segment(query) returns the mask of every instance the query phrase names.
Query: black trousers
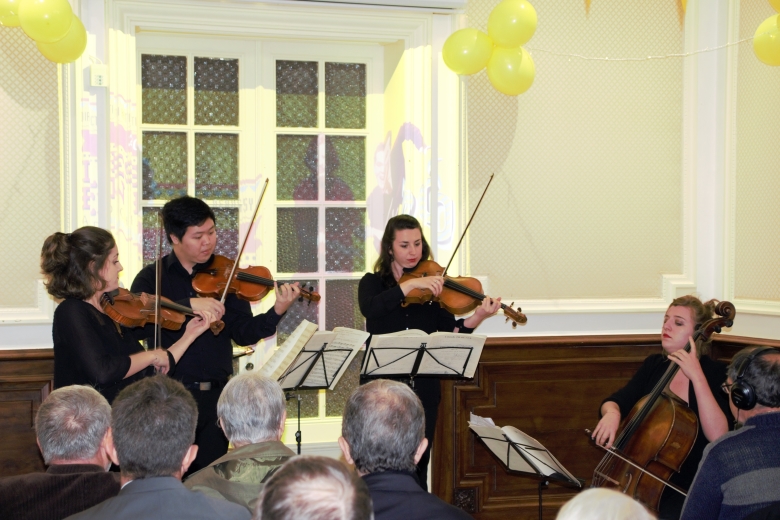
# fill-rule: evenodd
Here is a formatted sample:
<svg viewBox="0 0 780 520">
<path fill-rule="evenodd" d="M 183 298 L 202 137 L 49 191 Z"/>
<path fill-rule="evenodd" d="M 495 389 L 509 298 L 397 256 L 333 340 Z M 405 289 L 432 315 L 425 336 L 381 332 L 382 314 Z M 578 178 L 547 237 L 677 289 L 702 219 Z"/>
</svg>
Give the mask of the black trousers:
<svg viewBox="0 0 780 520">
<path fill-rule="evenodd" d="M 198 447 L 198 452 L 186 475 L 193 473 L 207 466 L 228 452 L 228 441 L 217 422 L 217 402 L 220 396 L 223 385 L 216 385 L 210 390 L 204 391 L 187 386 L 198 404 L 198 416 L 195 443 Z"/>
</svg>

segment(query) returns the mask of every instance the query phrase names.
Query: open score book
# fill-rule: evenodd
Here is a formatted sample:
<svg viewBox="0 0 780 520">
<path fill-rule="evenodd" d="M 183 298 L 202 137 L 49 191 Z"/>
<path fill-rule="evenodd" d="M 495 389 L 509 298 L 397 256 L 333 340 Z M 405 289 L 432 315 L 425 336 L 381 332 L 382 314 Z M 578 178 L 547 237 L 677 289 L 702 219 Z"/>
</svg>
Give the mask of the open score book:
<svg viewBox="0 0 780 520">
<path fill-rule="evenodd" d="M 369 333 L 355 329 L 336 327 L 332 332 L 319 330 L 316 324 L 304 320 L 260 369 L 261 374 L 278 381 L 283 389 L 307 389 L 322 388 L 333 389 L 360 348 L 368 337 Z"/>
<path fill-rule="evenodd" d="M 497 427 L 491 419 L 477 416 L 472 413 L 470 417 L 469 426 L 492 452 L 496 456 L 506 465 L 509 470 L 538 476 L 568 483 L 578 487 L 582 486 L 581 482 L 561 465 L 555 457 L 540 443 L 534 438 L 511 426 Z"/>
<path fill-rule="evenodd" d="M 415 376 L 420 375 L 441 376 L 445 375 L 472 378 L 476 370 L 487 335 L 463 334 L 448 332 L 435 332 L 430 335 L 419 329 L 410 329 L 388 334 L 373 335 L 364 360 L 362 374 L 371 377 Z"/>
</svg>

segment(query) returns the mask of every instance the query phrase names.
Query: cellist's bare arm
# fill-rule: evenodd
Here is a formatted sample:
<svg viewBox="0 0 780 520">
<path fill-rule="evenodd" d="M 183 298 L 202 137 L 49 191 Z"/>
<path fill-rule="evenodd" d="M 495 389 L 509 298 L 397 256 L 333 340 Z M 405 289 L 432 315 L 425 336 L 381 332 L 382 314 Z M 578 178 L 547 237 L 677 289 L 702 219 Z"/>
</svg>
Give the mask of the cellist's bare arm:
<svg viewBox="0 0 780 520">
<path fill-rule="evenodd" d="M 699 419 L 703 431 L 707 440 L 711 442 L 717 439 L 728 431 L 728 421 L 713 395 L 702 369 L 696 354 L 696 345 L 692 338 L 688 338 L 692 348 L 690 353 L 682 349 L 669 355 L 670 359 L 679 365 L 682 372 L 692 382 L 698 405 Z"/>
<path fill-rule="evenodd" d="M 621 418 L 619 406 L 614 401 L 607 401 L 602 404 L 601 409 L 602 417 L 593 432 L 592 438 L 596 443 L 609 449 L 614 442 Z"/>
</svg>

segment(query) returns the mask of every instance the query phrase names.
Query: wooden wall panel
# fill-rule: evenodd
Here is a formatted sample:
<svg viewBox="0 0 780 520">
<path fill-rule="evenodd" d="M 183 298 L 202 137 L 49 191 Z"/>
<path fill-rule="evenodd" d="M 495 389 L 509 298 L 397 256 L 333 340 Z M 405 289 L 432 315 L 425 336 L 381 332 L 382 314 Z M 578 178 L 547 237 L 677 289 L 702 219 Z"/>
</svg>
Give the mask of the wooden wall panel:
<svg viewBox="0 0 780 520">
<path fill-rule="evenodd" d="M 602 400 L 627 382 L 648 355 L 660 351 L 660 337 L 652 335 L 570 337 L 566 338 L 496 338 L 488 340 L 474 380 L 451 380 L 443 382 L 443 395 L 434 447 L 434 472 L 433 491 L 447 501 L 461 507 L 479 519 L 535 519 L 539 517 L 538 502 L 539 480 L 535 477 L 509 473 L 500 462 L 468 428 L 469 413 L 492 418 L 498 426 L 511 425 L 534 437 L 547 447 L 569 471 L 589 485 L 593 470 L 604 453 L 591 443 L 585 429 L 593 429 L 598 421 L 598 409 Z M 561 505 L 579 491 L 553 482 L 543 492 L 543 517 L 553 519 Z M 718 337 L 713 346 L 713 357 L 726 360 L 745 345 L 780 343 L 748 338 Z"/>
<path fill-rule="evenodd" d="M 53 387 L 53 353 L 51 349 L 44 350 L 18 350 L 0 351 L 0 476 L 7 476 L 45 470 L 36 442 L 34 427 L 34 418 L 41 403 L 48 395 Z"/>
</svg>

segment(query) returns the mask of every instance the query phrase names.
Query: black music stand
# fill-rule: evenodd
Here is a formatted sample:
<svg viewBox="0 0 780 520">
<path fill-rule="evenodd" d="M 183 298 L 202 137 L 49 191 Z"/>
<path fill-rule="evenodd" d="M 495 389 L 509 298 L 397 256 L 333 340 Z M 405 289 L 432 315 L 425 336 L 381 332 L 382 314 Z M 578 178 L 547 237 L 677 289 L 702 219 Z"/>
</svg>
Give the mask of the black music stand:
<svg viewBox="0 0 780 520">
<path fill-rule="evenodd" d="M 297 453 L 301 454 L 302 435 L 300 422 L 301 416 L 300 410 L 301 402 L 300 390 L 333 389 L 347 365 L 347 361 L 351 358 L 353 350 L 348 348 L 327 348 L 328 343 L 323 343 L 320 347 L 313 349 L 303 348 L 282 375 L 278 381 L 283 390 L 288 391 L 285 396 L 287 400 L 295 397 L 297 401 L 298 429 L 295 435 L 297 446 Z"/>
<path fill-rule="evenodd" d="M 473 361 L 481 356 L 482 346 L 444 346 L 428 347 L 428 342 L 425 337 L 419 337 L 419 345 L 413 346 L 382 346 L 377 349 L 373 343 L 368 346 L 361 370 L 361 376 L 365 378 L 410 378 L 410 386 L 414 387 L 414 378 L 418 376 L 432 376 L 439 377 L 450 376 L 462 378 L 471 378 L 476 365 Z"/>
<path fill-rule="evenodd" d="M 477 425 L 470 422 L 470 427 L 477 436 L 502 463 L 509 472 L 520 475 L 534 476 L 539 478 L 538 494 L 539 508 L 539 520 L 543 519 L 542 492 L 552 480 L 574 487 L 581 488 L 585 481 L 575 477 L 565 469 L 549 451 L 538 441 L 519 430 L 512 428 L 513 436 L 517 438 L 513 440 L 497 426 Z"/>
</svg>

